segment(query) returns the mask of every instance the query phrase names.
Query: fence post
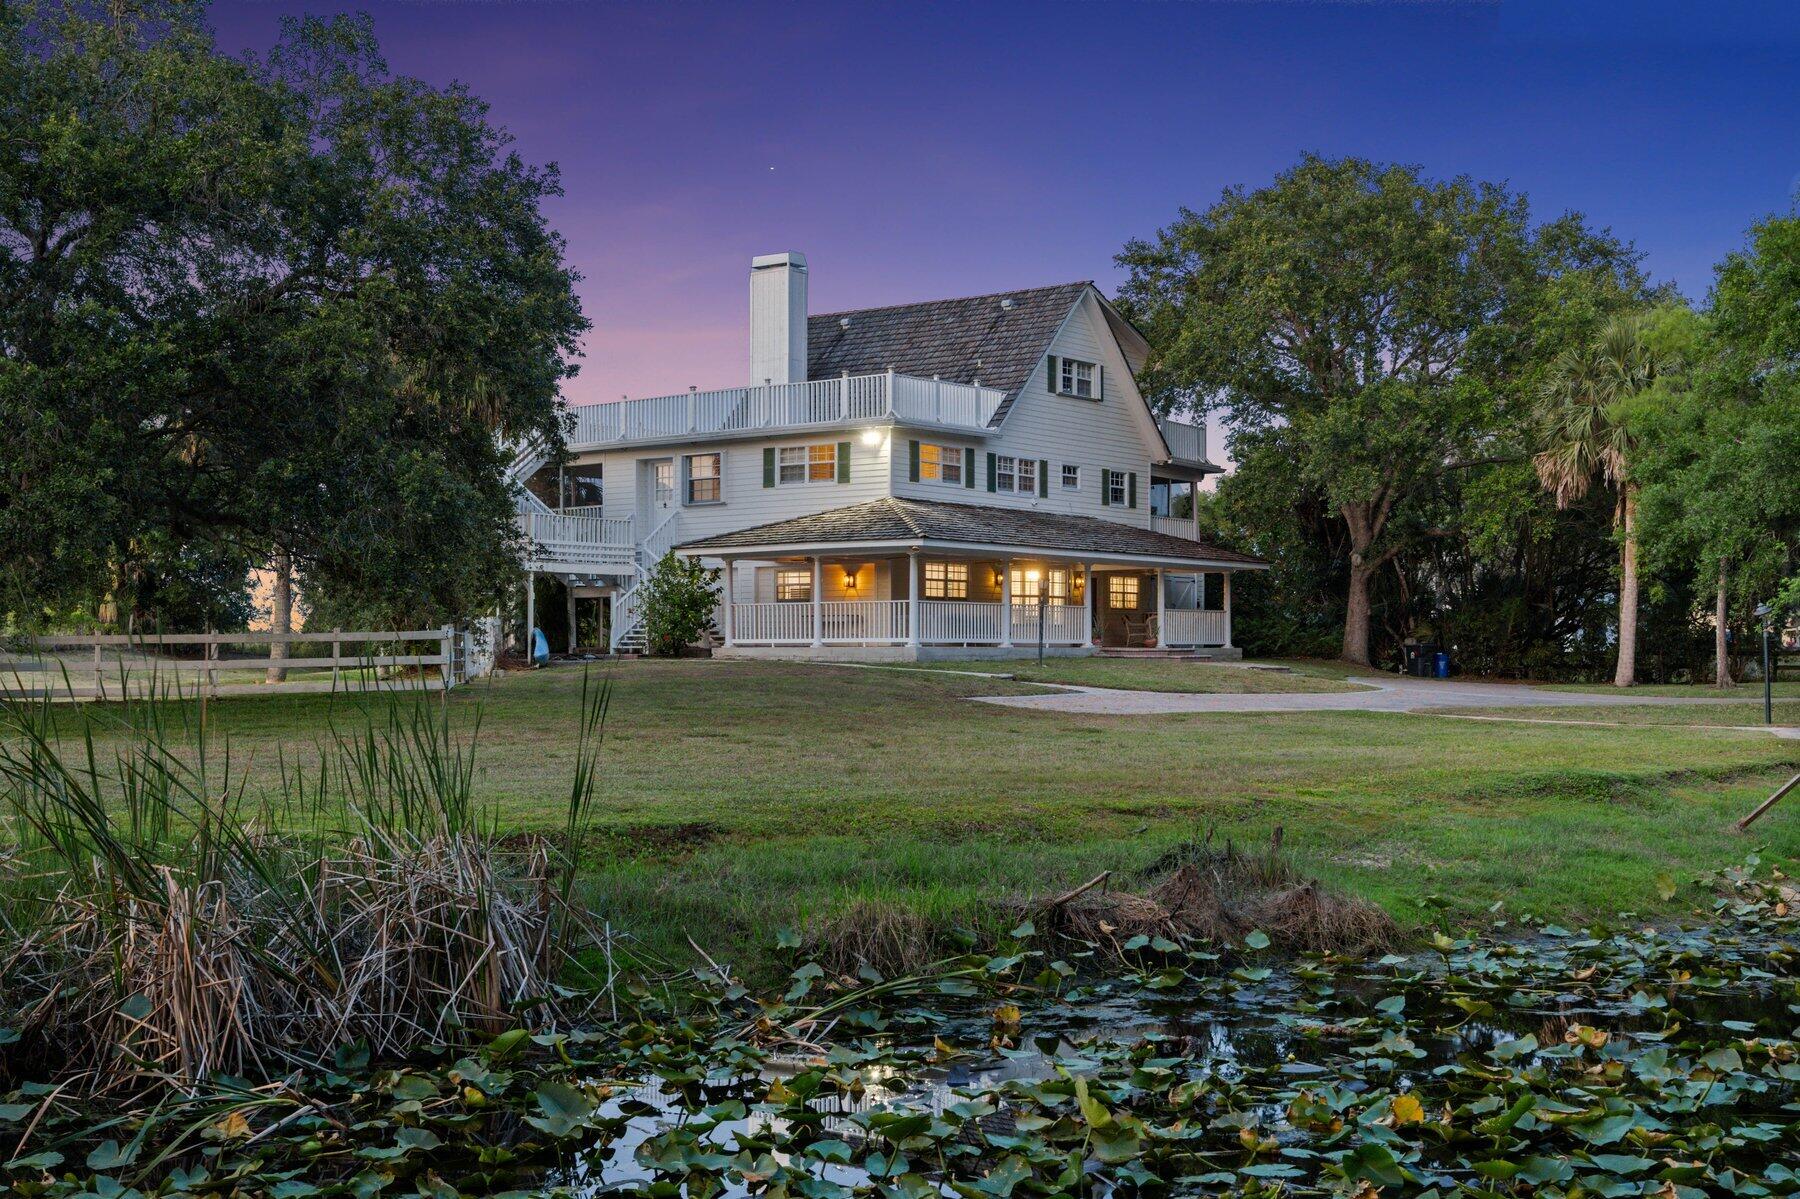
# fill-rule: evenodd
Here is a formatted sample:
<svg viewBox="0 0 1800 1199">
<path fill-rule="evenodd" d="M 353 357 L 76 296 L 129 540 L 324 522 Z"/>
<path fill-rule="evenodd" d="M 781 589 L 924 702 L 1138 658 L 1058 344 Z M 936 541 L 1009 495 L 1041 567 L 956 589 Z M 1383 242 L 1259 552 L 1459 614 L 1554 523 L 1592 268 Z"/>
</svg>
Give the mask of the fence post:
<svg viewBox="0 0 1800 1199">
<path fill-rule="evenodd" d="M 95 679 L 95 696 L 101 700 L 105 700 L 102 654 L 101 646 L 97 633 L 93 651 L 93 663 Z"/>
<path fill-rule="evenodd" d="M 440 630 L 441 655 L 443 662 L 441 667 L 444 690 L 448 691 L 453 686 L 454 664 L 454 647 L 455 629 L 453 625 L 445 624 Z"/>
<path fill-rule="evenodd" d="M 334 635 L 331 645 L 332 664 L 331 669 L 331 682 L 333 693 L 337 690 L 340 681 L 341 663 L 341 641 L 335 634 L 341 633 L 341 629 L 333 628 Z"/>
<path fill-rule="evenodd" d="M 213 698 L 218 698 L 218 687 L 216 666 L 209 666 L 206 671 L 209 692 Z M 216 663 L 219 657 L 218 652 L 218 641 L 209 639 L 206 645 L 205 660 L 211 663 Z"/>
</svg>

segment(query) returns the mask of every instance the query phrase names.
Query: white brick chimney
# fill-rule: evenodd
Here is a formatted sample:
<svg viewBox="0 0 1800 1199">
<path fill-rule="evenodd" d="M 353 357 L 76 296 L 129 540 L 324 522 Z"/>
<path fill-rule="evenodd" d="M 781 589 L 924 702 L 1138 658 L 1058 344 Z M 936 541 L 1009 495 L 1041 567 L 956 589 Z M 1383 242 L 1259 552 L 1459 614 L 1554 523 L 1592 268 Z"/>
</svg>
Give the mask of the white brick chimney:
<svg viewBox="0 0 1800 1199">
<path fill-rule="evenodd" d="M 804 254 L 790 252 L 758 256 L 752 259 L 750 282 L 750 349 L 751 385 L 806 381 L 807 373 L 808 270 Z"/>
</svg>

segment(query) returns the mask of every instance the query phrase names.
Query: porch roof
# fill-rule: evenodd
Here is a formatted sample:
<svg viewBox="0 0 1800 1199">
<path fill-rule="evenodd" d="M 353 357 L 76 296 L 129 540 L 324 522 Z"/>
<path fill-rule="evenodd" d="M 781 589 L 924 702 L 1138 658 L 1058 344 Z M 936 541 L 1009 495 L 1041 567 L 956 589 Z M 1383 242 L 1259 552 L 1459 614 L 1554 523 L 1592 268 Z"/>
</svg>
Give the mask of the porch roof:
<svg viewBox="0 0 1800 1199">
<path fill-rule="evenodd" d="M 1267 561 L 1205 543 L 1144 528 L 1090 517 L 970 504 L 889 497 L 689 542 L 675 548 L 686 554 L 776 554 L 843 550 L 847 548 L 1041 551 L 1054 555 L 1226 569 L 1267 569 Z"/>
</svg>

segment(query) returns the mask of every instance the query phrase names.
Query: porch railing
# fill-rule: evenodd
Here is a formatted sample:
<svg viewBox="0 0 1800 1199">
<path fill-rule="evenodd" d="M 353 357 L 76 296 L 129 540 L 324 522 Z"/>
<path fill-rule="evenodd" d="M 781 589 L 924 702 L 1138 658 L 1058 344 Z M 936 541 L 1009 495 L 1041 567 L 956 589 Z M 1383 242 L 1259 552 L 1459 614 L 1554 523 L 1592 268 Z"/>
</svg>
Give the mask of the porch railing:
<svg viewBox="0 0 1800 1199">
<path fill-rule="evenodd" d="M 789 602 L 734 603 L 732 637 L 735 642 L 758 644 L 811 644 L 813 629 L 811 604 Z"/>
<path fill-rule="evenodd" d="M 633 562 L 632 522 L 630 518 L 610 518 L 581 512 L 522 510 L 516 516 L 521 531 L 532 544 L 527 556 L 531 561 L 577 565 L 590 565 L 630 570 Z"/>
<path fill-rule="evenodd" d="M 1166 609 L 1163 613 L 1159 638 L 1161 644 L 1171 646 L 1223 646 L 1229 644 L 1229 614 L 1224 611 L 1177 609 Z"/>
<path fill-rule="evenodd" d="M 861 420 L 896 419 L 975 429 L 986 427 L 1006 395 L 995 388 L 888 373 L 686 393 L 572 407 L 574 426 L 568 440 L 573 449 L 712 434 L 735 434 L 836 425 Z"/>
<path fill-rule="evenodd" d="M 951 644 L 997 644 L 1001 641 L 1002 604 L 962 601 L 922 600 L 921 605 L 921 639 L 928 643 Z"/>
<path fill-rule="evenodd" d="M 882 601 L 824 601 L 820 604 L 823 638 L 825 642 L 854 643 L 881 642 L 904 642 L 908 635 L 908 603 L 904 600 Z"/>
<path fill-rule="evenodd" d="M 1085 605 L 1046 604 L 1043 609 L 1044 643 L 1052 645 L 1084 644 L 1088 638 Z M 1035 600 L 1012 604 L 1012 640 L 1017 646 L 1037 645 L 1039 633 L 1039 610 Z"/>
<path fill-rule="evenodd" d="M 1190 517 L 1179 517 L 1152 515 L 1151 520 L 1151 527 L 1154 531 L 1196 541 L 1196 528 L 1194 519 Z"/>
</svg>

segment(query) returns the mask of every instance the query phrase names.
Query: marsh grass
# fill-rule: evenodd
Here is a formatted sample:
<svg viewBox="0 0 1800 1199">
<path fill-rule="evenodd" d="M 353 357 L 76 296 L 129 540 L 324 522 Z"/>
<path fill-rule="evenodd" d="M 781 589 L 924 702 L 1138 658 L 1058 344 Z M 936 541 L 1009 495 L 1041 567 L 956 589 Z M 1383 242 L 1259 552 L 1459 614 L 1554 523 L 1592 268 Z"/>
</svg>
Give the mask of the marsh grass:
<svg viewBox="0 0 1800 1199">
<path fill-rule="evenodd" d="M 558 985 L 570 962 L 598 945 L 611 974 L 629 950 L 572 902 L 576 849 L 587 837 L 610 692 L 605 681 L 584 681 L 577 716 L 577 757 L 559 833 L 504 838 L 473 790 L 479 720 L 459 730 L 440 696 L 421 691 L 405 702 L 345 700 L 307 760 L 296 757 L 253 775 L 209 729 L 205 698 L 158 699 L 56 711 L 47 699 L 0 703 L 0 1026 L 0 1078 L 55 1074 L 92 1093 L 153 1079 L 188 1084 L 218 1073 L 270 1079 L 294 1068 L 315 1069 L 351 1042 L 380 1057 L 474 1033 L 492 1036 L 523 1022 L 551 1029 L 609 998 L 607 983 L 578 993 Z"/>
</svg>

